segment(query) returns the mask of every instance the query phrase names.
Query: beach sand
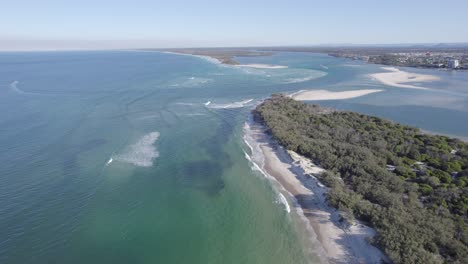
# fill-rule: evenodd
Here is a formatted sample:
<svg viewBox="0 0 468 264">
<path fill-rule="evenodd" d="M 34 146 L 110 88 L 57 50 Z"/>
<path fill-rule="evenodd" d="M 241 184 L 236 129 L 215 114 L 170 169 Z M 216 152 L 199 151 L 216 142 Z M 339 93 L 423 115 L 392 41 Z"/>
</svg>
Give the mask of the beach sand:
<svg viewBox="0 0 468 264">
<path fill-rule="evenodd" d="M 397 68 L 393 67 L 381 67 L 388 72 L 370 74 L 369 76 L 374 79 L 386 85 L 403 88 L 422 89 L 429 89 L 418 85 L 414 85 L 417 83 L 436 81 L 441 79 L 439 77 L 431 75 L 413 73 L 402 71 Z"/>
<path fill-rule="evenodd" d="M 372 89 L 364 89 L 360 90 L 340 91 L 336 92 L 325 90 L 304 90 L 294 93 L 290 95 L 293 99 L 301 101 L 309 101 L 330 100 L 334 100 L 349 99 L 358 97 L 374 93 L 383 91 L 384 90 Z"/>
<path fill-rule="evenodd" d="M 253 152 L 257 151 L 261 152 L 252 154 L 252 161 L 257 163 L 258 167 L 280 184 L 287 192 L 292 200 L 290 207 L 296 206 L 298 214 L 305 216 L 314 233 L 310 234 L 318 239 L 325 253 L 327 261 L 331 263 L 380 263 L 381 259 L 387 259 L 382 252 L 367 242 L 367 238 L 376 235 L 374 230 L 357 221 L 353 225 L 341 220 L 340 212 L 327 204 L 326 195 L 328 188 L 322 185 L 313 175 L 324 171 L 323 169 L 315 165 L 309 160 L 293 152 L 287 151 L 279 145 L 264 132 L 265 128 L 261 125 L 252 121 L 247 123 L 244 129 L 245 135 L 244 139 L 251 148 Z"/>
<path fill-rule="evenodd" d="M 241 64 L 239 65 L 235 65 L 235 67 L 246 67 L 250 68 L 267 69 L 283 69 L 288 68 L 288 66 L 278 65 L 260 64 Z"/>
</svg>

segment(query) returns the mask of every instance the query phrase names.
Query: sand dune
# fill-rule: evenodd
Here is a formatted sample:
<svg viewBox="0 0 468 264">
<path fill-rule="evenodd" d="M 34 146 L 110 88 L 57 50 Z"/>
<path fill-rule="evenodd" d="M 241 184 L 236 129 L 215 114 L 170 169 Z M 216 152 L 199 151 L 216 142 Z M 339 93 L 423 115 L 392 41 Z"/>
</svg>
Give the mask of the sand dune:
<svg viewBox="0 0 468 264">
<path fill-rule="evenodd" d="M 440 78 L 436 76 L 406 72 L 394 67 L 383 67 L 381 68 L 387 71 L 387 72 L 371 74 L 369 76 L 374 79 L 386 85 L 398 87 L 402 88 L 423 89 L 429 89 L 415 84 L 423 82 L 428 82 L 440 80 Z"/>
<path fill-rule="evenodd" d="M 330 100 L 338 100 L 355 98 L 369 94 L 383 91 L 384 90 L 372 89 L 363 89 L 361 90 L 339 91 L 337 92 L 325 90 L 304 90 L 294 93 L 290 95 L 293 99 L 303 101 L 307 101 Z"/>
</svg>

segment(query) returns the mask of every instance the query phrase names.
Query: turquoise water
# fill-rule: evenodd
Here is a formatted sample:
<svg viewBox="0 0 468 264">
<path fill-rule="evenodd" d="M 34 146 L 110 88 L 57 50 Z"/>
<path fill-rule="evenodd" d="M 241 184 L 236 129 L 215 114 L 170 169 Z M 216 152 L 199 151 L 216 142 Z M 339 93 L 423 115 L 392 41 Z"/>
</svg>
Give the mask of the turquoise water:
<svg viewBox="0 0 468 264">
<path fill-rule="evenodd" d="M 251 108 L 260 100 L 276 92 L 291 92 L 303 89 L 321 89 L 338 90 L 380 88 L 383 92 L 349 100 L 320 102 L 340 109 L 349 109 L 390 118 L 437 132 L 468 137 L 467 73 L 431 72 L 442 77 L 442 81 L 430 85 L 435 90 L 425 91 L 387 87 L 367 78 L 366 74 L 379 71 L 379 67 L 318 54 L 280 53 L 270 57 L 238 58 L 243 63 L 266 63 L 289 65 L 289 69 L 242 69 L 220 65 L 202 58 L 152 52 L 123 52 L 82 52 L 0 53 L 0 222 L 0 263 L 318 263 L 320 253 L 295 224 L 299 220 L 286 211 L 270 182 L 253 170 L 244 155 L 242 128 Z"/>
</svg>

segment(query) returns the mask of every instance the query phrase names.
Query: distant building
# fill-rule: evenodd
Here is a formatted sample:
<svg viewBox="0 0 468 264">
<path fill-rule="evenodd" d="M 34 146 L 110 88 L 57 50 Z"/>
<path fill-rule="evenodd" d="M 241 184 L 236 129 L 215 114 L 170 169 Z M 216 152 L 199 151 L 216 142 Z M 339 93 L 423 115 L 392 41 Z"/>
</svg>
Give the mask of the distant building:
<svg viewBox="0 0 468 264">
<path fill-rule="evenodd" d="M 448 62 L 447 66 L 449 67 L 447 68 L 451 68 L 454 69 L 459 67 L 460 65 L 459 60 L 455 59 L 449 59 Z"/>
</svg>

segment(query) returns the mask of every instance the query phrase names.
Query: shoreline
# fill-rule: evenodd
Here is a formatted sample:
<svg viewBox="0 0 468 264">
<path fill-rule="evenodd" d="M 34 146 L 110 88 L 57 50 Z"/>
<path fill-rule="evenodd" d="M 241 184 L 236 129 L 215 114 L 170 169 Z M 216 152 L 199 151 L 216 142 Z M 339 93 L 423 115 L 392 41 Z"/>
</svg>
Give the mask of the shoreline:
<svg viewBox="0 0 468 264">
<path fill-rule="evenodd" d="M 301 90 L 288 95 L 295 100 L 302 101 L 310 101 L 333 100 L 337 100 L 350 99 L 384 91 L 385 90 L 379 89 L 363 89 L 359 90 L 337 91 L 333 91 L 325 90 L 319 89 L 321 90 Z"/>
<path fill-rule="evenodd" d="M 284 69 L 289 67 L 287 66 L 279 65 L 263 64 L 255 63 L 253 64 L 245 64 L 233 65 L 236 67 L 256 68 L 259 69 Z"/>
<path fill-rule="evenodd" d="M 159 51 L 159 52 L 167 54 L 177 55 L 186 56 L 190 56 L 200 58 L 206 60 L 215 64 L 226 64 L 221 60 L 215 57 L 206 55 L 201 55 L 186 53 L 182 52 L 168 51 Z"/>
<path fill-rule="evenodd" d="M 216 61 L 220 64 L 232 66 L 245 66 L 247 65 L 242 65 L 233 58 L 238 57 L 253 57 L 270 56 L 274 53 L 270 52 L 262 52 L 249 50 L 237 49 L 228 49 L 206 48 L 182 48 L 180 49 L 163 49 L 157 51 L 170 53 L 174 54 L 187 55 L 195 56 L 203 58 L 208 58 L 209 60 Z"/>
<path fill-rule="evenodd" d="M 325 256 L 327 262 L 334 263 L 380 263 L 381 259 L 386 260 L 385 255 L 378 249 L 367 242 L 367 237 L 375 236 L 375 231 L 371 228 L 364 225 L 358 221 L 351 224 L 342 221 L 339 210 L 329 206 L 326 200 L 326 195 L 328 188 L 323 185 L 313 175 L 325 171 L 309 160 L 291 151 L 286 150 L 267 134 L 264 126 L 250 119 L 244 126 L 244 140 L 252 151 L 252 158 L 247 158 L 264 174 L 280 185 L 289 195 L 292 201 L 289 206 L 295 210 L 299 217 L 304 217 L 312 232 L 307 235 L 317 239 Z"/>
<path fill-rule="evenodd" d="M 367 75 L 371 78 L 385 85 L 402 88 L 406 88 L 427 90 L 431 88 L 415 85 L 420 83 L 436 81 L 440 80 L 440 78 L 436 76 L 432 75 L 413 73 L 403 71 L 395 67 L 382 67 L 380 68 L 386 71 L 384 72 L 375 73 Z"/>
</svg>

